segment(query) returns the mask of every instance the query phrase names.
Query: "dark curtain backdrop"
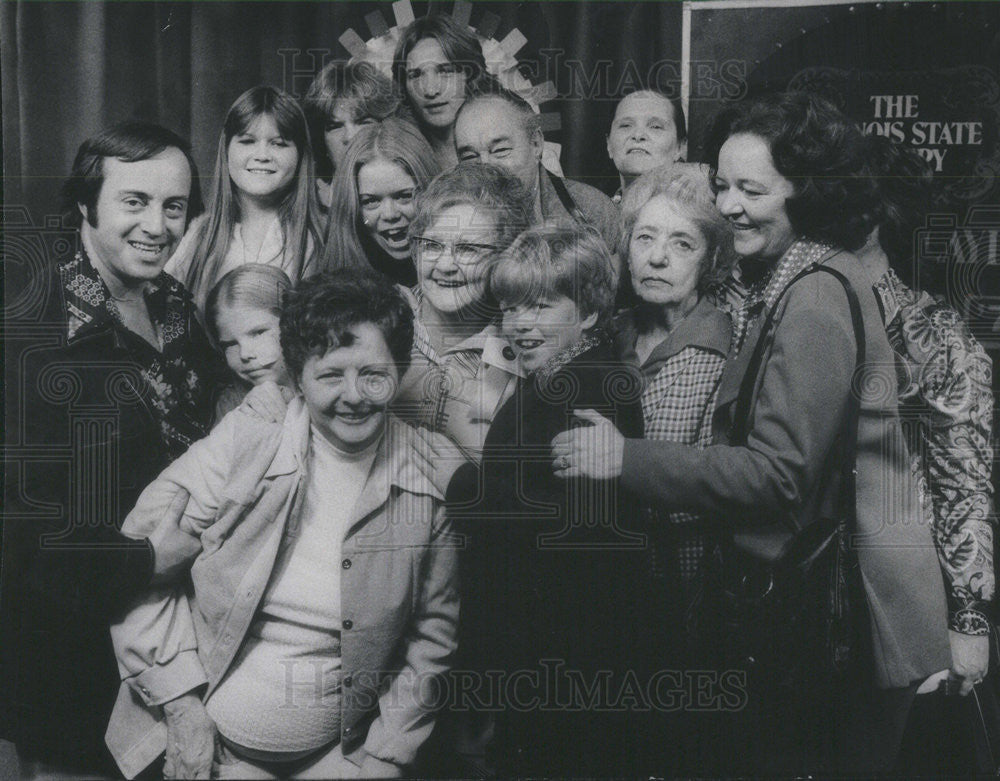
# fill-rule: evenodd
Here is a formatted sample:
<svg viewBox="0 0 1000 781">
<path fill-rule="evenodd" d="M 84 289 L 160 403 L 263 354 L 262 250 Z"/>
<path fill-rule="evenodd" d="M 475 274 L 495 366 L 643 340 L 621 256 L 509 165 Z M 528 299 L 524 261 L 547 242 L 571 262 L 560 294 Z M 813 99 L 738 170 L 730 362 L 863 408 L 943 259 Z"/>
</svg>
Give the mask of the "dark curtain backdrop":
<svg viewBox="0 0 1000 781">
<path fill-rule="evenodd" d="M 58 210 L 58 192 L 80 142 L 106 125 L 132 117 L 160 122 L 192 140 L 205 192 L 208 188 L 219 130 L 228 106 L 243 90 L 258 83 L 275 84 L 301 96 L 324 59 L 347 56 L 337 40 L 349 27 L 370 38 L 364 16 L 377 9 L 392 22 L 391 4 L 373 2 L 2 2 L 2 67 L 5 204 L 28 207 L 34 224 Z M 618 183 L 605 151 L 604 136 L 617 95 L 660 62 L 668 64 L 657 72 L 679 75 L 667 88 L 680 89 L 681 3 L 494 2 L 473 4 L 471 22 L 475 26 L 495 16 L 497 41 L 517 27 L 529 41 L 518 54 L 524 71 L 534 82 L 553 80 L 560 97 L 542 108 L 561 112 L 562 130 L 547 135 L 563 145 L 562 162 L 567 175 L 584 178 L 612 193 Z M 413 3 L 418 16 L 428 11 L 428 3 Z M 434 9 L 450 13 L 451 2 L 438 2 Z"/>
</svg>

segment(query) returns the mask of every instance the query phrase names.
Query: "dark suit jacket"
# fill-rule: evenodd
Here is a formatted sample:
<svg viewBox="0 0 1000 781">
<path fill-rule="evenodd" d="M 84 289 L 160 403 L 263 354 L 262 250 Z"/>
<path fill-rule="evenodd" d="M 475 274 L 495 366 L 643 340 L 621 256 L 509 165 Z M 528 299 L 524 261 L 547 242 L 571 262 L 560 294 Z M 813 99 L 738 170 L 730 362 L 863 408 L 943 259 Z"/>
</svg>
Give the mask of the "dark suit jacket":
<svg viewBox="0 0 1000 781">
<path fill-rule="evenodd" d="M 108 633 L 109 619 L 149 583 L 153 555 L 146 542 L 126 539 L 118 530 L 140 493 L 171 461 L 151 396 L 142 392 L 142 375 L 116 328 L 108 325 L 68 339 L 68 303 L 57 266 L 8 273 L 5 329 L 6 451 L 3 517 L 3 577 L 0 602 L 2 737 L 14 737 L 29 754 L 94 772 L 104 765 L 103 727 L 114 700 L 118 677 Z M 204 427 L 211 421 L 214 390 L 219 374 L 219 360 L 194 320 L 187 324 L 191 362 L 204 384 Z"/>
</svg>

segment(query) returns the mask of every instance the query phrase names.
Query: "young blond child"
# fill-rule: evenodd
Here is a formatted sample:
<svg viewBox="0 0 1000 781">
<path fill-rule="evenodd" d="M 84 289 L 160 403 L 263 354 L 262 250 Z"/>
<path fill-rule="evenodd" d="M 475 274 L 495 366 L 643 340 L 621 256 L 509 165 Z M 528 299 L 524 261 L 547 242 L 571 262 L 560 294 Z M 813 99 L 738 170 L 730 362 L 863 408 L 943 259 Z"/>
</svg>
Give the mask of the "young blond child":
<svg viewBox="0 0 1000 781">
<path fill-rule="evenodd" d="M 221 352 L 233 374 L 233 381 L 221 394 L 216 406 L 216 422 L 241 403 L 252 388 L 272 381 L 282 388 L 286 403 L 292 396 L 291 384 L 282 355 L 279 324 L 283 294 L 291 288 L 289 277 L 277 267 L 260 264 L 246 264 L 227 273 L 211 290 L 206 301 L 206 324 L 210 335 Z"/>
</svg>

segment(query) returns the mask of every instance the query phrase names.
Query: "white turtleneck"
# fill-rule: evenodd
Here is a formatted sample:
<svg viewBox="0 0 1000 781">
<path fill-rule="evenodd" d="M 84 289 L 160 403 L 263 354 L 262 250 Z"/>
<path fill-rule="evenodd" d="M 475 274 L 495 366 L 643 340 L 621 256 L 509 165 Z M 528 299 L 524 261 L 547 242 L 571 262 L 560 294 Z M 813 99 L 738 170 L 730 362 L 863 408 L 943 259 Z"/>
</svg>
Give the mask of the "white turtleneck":
<svg viewBox="0 0 1000 781">
<path fill-rule="evenodd" d="M 260 758 L 290 758 L 322 747 L 339 737 L 341 694 L 340 626 L 341 614 L 341 546 L 375 456 L 378 441 L 361 453 L 345 453 L 334 446 L 312 427 L 303 500 L 298 517 L 290 517 L 268 586 L 243 644 L 227 676 L 206 703 L 207 709 L 227 741 Z"/>
</svg>

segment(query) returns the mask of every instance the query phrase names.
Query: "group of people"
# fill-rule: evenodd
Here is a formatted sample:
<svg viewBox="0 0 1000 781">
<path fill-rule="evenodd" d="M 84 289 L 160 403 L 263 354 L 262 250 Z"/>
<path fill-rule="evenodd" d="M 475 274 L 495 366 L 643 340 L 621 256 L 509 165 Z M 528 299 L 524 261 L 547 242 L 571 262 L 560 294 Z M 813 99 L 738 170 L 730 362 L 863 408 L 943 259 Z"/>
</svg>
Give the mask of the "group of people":
<svg viewBox="0 0 1000 781">
<path fill-rule="evenodd" d="M 233 103 L 220 134 L 211 194 L 203 206 L 189 144 L 165 128 L 132 121 L 83 142 L 64 192 L 79 246 L 72 260 L 25 277 L 14 386 L 18 441 L 49 448 L 8 478 L 3 547 L 4 735 L 15 740 L 26 772 L 217 778 L 457 776 L 607 776 L 691 773 L 911 772 L 910 744 L 927 742 L 935 714 L 920 699 L 939 678 L 965 695 L 987 675 L 993 589 L 991 362 L 953 310 L 909 286 L 912 235 L 925 216 L 926 175 L 918 159 L 885 139 L 868 138 L 829 101 L 797 92 L 741 101 L 715 117 L 703 164 L 688 163 L 682 106 L 654 89 L 623 96 L 606 138 L 622 186 L 614 197 L 545 169 L 538 114 L 489 75 L 477 37 L 450 17 L 429 14 L 403 31 L 390 78 L 367 62 L 331 63 L 319 73 L 301 104 L 274 86 L 254 86 Z M 738 538 L 791 540 L 846 501 L 855 528 L 844 538 L 857 564 L 861 658 L 848 675 L 823 677 L 817 643 L 794 643 L 795 676 L 752 659 L 713 607 L 713 567 Z M 964 770 L 947 747 L 936 769 Z M 700 676 L 714 672 L 707 707 Z"/>
</svg>

